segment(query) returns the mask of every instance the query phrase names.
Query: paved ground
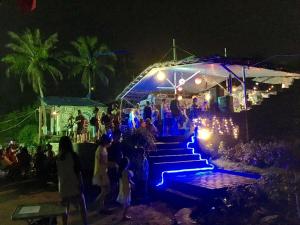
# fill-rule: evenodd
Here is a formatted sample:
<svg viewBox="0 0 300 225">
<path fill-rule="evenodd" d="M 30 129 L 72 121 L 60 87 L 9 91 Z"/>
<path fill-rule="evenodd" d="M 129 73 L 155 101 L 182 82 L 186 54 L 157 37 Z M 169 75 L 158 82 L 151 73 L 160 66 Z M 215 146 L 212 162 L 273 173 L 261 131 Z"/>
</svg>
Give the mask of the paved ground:
<svg viewBox="0 0 300 225">
<path fill-rule="evenodd" d="M 24 225 L 27 223 L 20 221 L 11 221 L 10 217 L 16 206 L 20 204 L 27 204 L 41 202 L 48 202 L 59 201 L 59 197 L 56 191 L 56 186 L 41 187 L 31 180 L 7 184 L 3 179 L 0 182 L 0 225 Z M 175 212 L 170 209 L 165 203 L 159 202 L 153 202 L 146 205 L 135 205 L 129 210 L 129 214 L 133 217 L 132 221 L 128 221 L 126 222 L 120 221 L 121 215 L 121 211 L 118 207 L 114 210 L 113 214 L 104 216 L 98 214 L 94 207 L 89 207 L 88 217 L 90 225 L 164 225 L 172 225 Z M 69 225 L 82 225 L 80 218 L 76 209 L 72 209 Z M 62 221 L 58 221 L 60 225 Z"/>
<path fill-rule="evenodd" d="M 170 178 L 171 180 L 182 183 L 188 184 L 193 186 L 198 187 L 214 190 L 224 188 L 232 187 L 241 185 L 245 185 L 254 183 L 258 180 L 256 179 L 234 174 L 224 173 L 226 172 L 213 171 L 210 171 L 206 172 L 201 172 L 194 174 L 177 175 Z"/>
</svg>

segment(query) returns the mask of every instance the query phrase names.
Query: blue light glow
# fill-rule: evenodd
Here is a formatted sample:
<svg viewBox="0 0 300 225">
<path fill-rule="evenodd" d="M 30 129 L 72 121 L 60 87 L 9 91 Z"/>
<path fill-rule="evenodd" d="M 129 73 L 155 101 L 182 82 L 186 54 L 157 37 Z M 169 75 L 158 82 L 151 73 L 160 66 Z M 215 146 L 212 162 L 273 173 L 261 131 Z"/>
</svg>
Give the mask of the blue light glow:
<svg viewBox="0 0 300 225">
<path fill-rule="evenodd" d="M 197 153 L 195 153 L 195 148 L 189 146 L 195 143 L 195 137 L 197 134 L 197 129 L 195 133 L 191 138 L 191 141 L 187 143 L 187 149 L 191 149 L 192 150 L 192 154 L 197 155 L 199 156 L 199 160 L 202 161 L 206 161 L 204 162 L 208 165 L 207 167 L 197 168 L 185 169 L 175 170 L 163 171 L 161 174 L 161 181 L 155 186 L 159 186 L 163 185 L 164 181 L 164 174 L 173 173 L 189 172 L 196 171 L 212 170 L 216 167 L 214 165 L 209 163 L 207 159 L 203 159 L 201 158 L 201 154 Z"/>
</svg>

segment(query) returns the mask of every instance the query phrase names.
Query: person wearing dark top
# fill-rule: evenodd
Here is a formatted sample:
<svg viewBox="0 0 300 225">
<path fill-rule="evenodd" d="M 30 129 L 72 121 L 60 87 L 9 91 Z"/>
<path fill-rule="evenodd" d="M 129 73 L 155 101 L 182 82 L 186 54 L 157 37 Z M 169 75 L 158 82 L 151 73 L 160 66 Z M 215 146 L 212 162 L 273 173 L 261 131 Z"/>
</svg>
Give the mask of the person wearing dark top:
<svg viewBox="0 0 300 225">
<path fill-rule="evenodd" d="M 20 151 L 17 155 L 18 160 L 19 164 L 19 169 L 20 167 L 21 173 L 24 176 L 30 175 L 29 174 L 31 166 L 32 157 L 31 156 L 28 152 L 27 148 L 26 147 L 22 147 Z"/>
<path fill-rule="evenodd" d="M 101 120 L 101 124 L 105 126 L 105 130 L 107 134 L 108 133 L 110 132 L 110 129 L 111 131 L 113 127 L 112 120 L 109 114 L 103 112 L 102 115 Z"/>
<path fill-rule="evenodd" d="M 82 172 L 80 160 L 78 156 L 74 151 L 72 143 L 68 136 L 62 136 L 59 142 L 59 151 L 56 162 L 57 168 L 58 184 L 58 188 L 62 203 L 66 208 L 66 215 L 63 216 L 63 225 L 68 225 L 68 219 L 70 204 L 74 204 L 75 206 L 79 206 L 81 214 L 82 220 L 82 224 L 87 225 L 87 214 L 84 194 L 83 193 L 83 185 Z"/>
<path fill-rule="evenodd" d="M 99 138 L 99 121 L 100 123 L 99 118 L 99 108 L 95 107 L 94 111 L 93 112 L 94 115 L 93 116 L 90 120 L 90 125 L 91 125 L 93 129 L 92 136 L 95 141 Z"/>
<path fill-rule="evenodd" d="M 198 118 L 200 114 L 200 109 L 197 103 L 198 103 L 198 102 L 197 98 L 193 98 L 193 103 L 190 108 L 189 111 L 189 119 L 192 120 Z"/>
<path fill-rule="evenodd" d="M 46 170 L 47 159 L 46 155 L 41 146 L 38 146 L 37 149 L 36 153 L 34 157 L 34 165 L 36 172 L 37 177 L 40 181 L 42 185 L 45 185 L 47 181 L 47 168 Z"/>
<path fill-rule="evenodd" d="M 143 115 L 144 120 L 148 119 L 147 118 L 151 119 L 152 117 L 152 110 L 150 106 L 150 102 L 148 101 L 147 100 L 146 105 L 144 108 Z"/>
<path fill-rule="evenodd" d="M 117 130 L 113 132 L 113 141 L 111 145 L 108 149 L 108 175 L 110 180 L 111 192 L 111 196 L 112 200 L 116 200 L 116 199 L 118 192 L 118 183 L 119 179 L 118 174 L 118 169 L 123 157 L 123 152 L 122 154 L 123 146 L 123 145 L 121 141 L 121 131 Z"/>
<path fill-rule="evenodd" d="M 77 142 L 82 142 L 83 133 L 84 125 L 84 121 L 85 119 L 83 115 L 82 114 L 81 110 L 78 110 L 78 115 L 75 119 L 75 120 L 77 124 Z"/>
<path fill-rule="evenodd" d="M 170 108 L 172 116 L 172 126 L 171 133 L 175 135 L 179 134 L 178 133 L 178 123 L 180 116 L 181 113 L 180 108 L 178 97 L 178 96 L 176 93 L 174 98 L 170 103 Z"/>
</svg>

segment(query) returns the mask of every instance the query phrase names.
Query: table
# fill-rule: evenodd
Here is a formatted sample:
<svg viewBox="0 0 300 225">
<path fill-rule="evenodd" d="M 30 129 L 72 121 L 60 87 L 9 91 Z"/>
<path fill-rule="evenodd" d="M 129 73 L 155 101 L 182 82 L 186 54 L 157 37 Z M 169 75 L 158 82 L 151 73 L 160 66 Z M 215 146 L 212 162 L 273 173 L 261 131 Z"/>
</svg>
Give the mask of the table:
<svg viewBox="0 0 300 225">
<path fill-rule="evenodd" d="M 52 224 L 54 218 L 58 216 L 62 216 L 63 217 L 67 215 L 67 211 L 66 207 L 63 206 L 58 203 L 35 203 L 37 204 L 18 205 L 14 211 L 11 217 L 12 220 L 24 220 L 30 225 L 36 220 L 39 219 L 44 219 L 49 218 L 49 224 Z"/>
</svg>

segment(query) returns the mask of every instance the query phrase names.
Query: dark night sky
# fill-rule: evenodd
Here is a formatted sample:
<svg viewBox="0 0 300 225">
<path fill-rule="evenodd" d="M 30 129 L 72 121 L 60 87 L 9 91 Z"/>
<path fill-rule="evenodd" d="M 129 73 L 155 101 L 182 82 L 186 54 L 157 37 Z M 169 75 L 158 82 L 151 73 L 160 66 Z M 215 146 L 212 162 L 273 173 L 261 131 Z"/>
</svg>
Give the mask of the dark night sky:
<svg viewBox="0 0 300 225">
<path fill-rule="evenodd" d="M 44 34 L 58 33 L 60 41 L 59 48 L 64 49 L 69 48 L 69 41 L 81 35 L 97 35 L 114 50 L 126 50 L 130 53 L 120 56 L 123 65 L 118 67 L 117 73 L 108 88 L 97 88 L 96 97 L 102 100 L 108 100 L 107 91 L 114 90 L 113 95 L 128 83 L 128 74 L 124 76 L 124 69 L 130 71 L 130 76 L 135 75 L 146 67 L 160 59 L 171 46 L 173 36 L 179 46 L 199 56 L 207 56 L 217 54 L 222 55 L 225 46 L 230 57 L 262 58 L 277 54 L 285 54 L 300 53 L 300 1 L 294 0 L 235 0 L 214 1 L 210 0 L 186 1 L 152 1 L 132 0 L 124 1 L 82 0 L 37 0 L 37 8 L 33 13 L 24 15 L 17 9 L 15 0 L 3 0 L 0 10 L 0 57 L 4 55 L 7 51 L 4 46 L 8 41 L 7 31 L 22 32 L 26 27 L 33 28 L 40 28 Z M 32 102 L 34 98 L 32 92 L 28 90 L 20 94 L 18 81 L 4 77 L 5 67 L 0 65 L 0 98 L 1 104 L 6 110 Z M 75 79 L 55 86 L 51 83 L 48 84 L 47 95 L 66 95 L 83 96 L 85 92 Z M 123 63 L 129 60 L 131 65 Z M 0 109 L 0 113 L 5 109 Z"/>
</svg>

